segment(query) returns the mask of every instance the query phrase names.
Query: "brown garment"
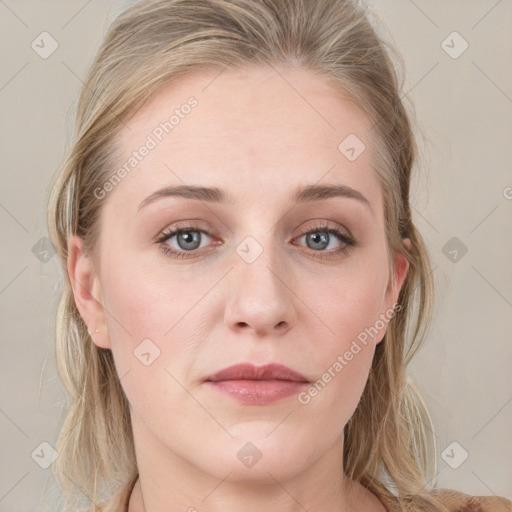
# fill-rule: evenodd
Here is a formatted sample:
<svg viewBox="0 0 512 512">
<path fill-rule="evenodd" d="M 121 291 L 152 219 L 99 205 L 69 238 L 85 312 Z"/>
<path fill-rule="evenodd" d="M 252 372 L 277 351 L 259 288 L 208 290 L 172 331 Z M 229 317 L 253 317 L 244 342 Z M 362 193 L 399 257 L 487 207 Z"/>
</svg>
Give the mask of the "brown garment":
<svg viewBox="0 0 512 512">
<path fill-rule="evenodd" d="M 437 498 L 447 507 L 450 512 L 512 512 L 512 501 L 506 498 L 497 496 L 474 496 L 450 489 L 433 489 L 430 493 Z M 396 497 L 390 493 L 383 495 L 378 496 L 388 512 L 399 512 L 399 503 Z"/>
<path fill-rule="evenodd" d="M 506 498 L 497 496 L 474 496 L 466 494 L 449 489 L 441 489 L 432 491 L 438 493 L 442 498 L 443 503 L 451 510 L 455 512 L 512 512 L 512 501 Z"/>
<path fill-rule="evenodd" d="M 443 502 L 451 512 L 512 512 L 512 501 L 506 498 L 497 496 L 474 496 L 453 490 L 449 489 L 436 489 L 431 492 Z M 87 512 L 127 512 L 130 496 L 138 477 L 137 475 L 125 486 L 110 498 L 95 507 L 94 506 Z M 389 493 L 378 497 L 389 512 L 399 512 L 398 501 L 394 494 Z"/>
</svg>

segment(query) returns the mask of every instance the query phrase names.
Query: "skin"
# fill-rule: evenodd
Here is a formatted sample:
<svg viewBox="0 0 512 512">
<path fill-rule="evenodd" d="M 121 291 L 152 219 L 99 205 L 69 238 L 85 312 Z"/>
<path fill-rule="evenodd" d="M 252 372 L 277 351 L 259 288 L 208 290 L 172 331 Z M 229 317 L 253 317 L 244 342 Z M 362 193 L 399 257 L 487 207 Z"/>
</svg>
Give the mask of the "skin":
<svg viewBox="0 0 512 512">
<path fill-rule="evenodd" d="M 337 147 L 352 132 L 366 143 L 370 141 L 369 122 L 359 110 L 318 76 L 299 68 L 257 68 L 219 72 L 197 71 L 163 87 L 128 123 L 118 135 L 121 166 L 151 133 L 192 95 L 199 103 L 102 201 L 99 253 L 95 261 L 84 252 L 80 237 L 69 239 L 68 270 L 77 306 L 97 346 L 111 350 L 129 403 L 140 475 L 129 504 L 129 512 L 184 511 L 260 511 L 263 503 L 267 511 L 385 511 L 377 497 L 342 474 L 343 428 L 354 412 L 365 387 L 376 345 L 382 340 L 386 326 L 305 406 L 294 395 L 268 405 L 246 405 L 218 393 L 202 382 L 206 376 L 233 364 L 248 361 L 258 365 L 279 361 L 316 382 L 351 345 L 353 340 L 395 304 L 409 265 L 398 252 L 393 260 L 396 278 L 393 282 L 388 269 L 382 192 L 373 167 L 370 146 L 354 161 L 349 161 Z M 166 185 L 216 186 L 234 197 L 234 203 L 217 203 L 167 196 L 138 210 L 141 201 Z M 190 219 L 209 233 L 201 235 L 201 246 L 185 259 L 163 253 L 162 244 L 187 253 L 175 236 L 160 245 L 154 240 L 165 230 Z M 362 193 L 370 204 L 342 196 L 296 204 L 288 199 L 298 184 L 344 184 Z M 304 234 L 326 224 L 351 234 L 358 244 L 344 253 L 333 252 L 345 243 L 330 234 L 328 247 L 318 249 Z M 249 264 L 235 250 L 247 236 L 253 237 L 264 251 Z M 161 352 L 147 367 L 133 353 L 143 339 L 150 339 Z M 263 457 L 248 469 L 236 455 L 247 442 L 254 443 Z"/>
</svg>

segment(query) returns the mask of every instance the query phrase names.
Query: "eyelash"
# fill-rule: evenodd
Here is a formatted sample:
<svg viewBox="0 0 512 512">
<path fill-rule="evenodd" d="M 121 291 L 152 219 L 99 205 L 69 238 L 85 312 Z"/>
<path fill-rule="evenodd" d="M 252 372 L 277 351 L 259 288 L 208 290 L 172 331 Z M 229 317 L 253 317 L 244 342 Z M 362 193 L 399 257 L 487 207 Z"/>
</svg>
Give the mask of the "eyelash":
<svg viewBox="0 0 512 512">
<path fill-rule="evenodd" d="M 156 241 L 160 246 L 162 251 L 168 255 L 179 258 L 196 257 L 192 255 L 198 251 L 198 248 L 190 251 L 179 251 L 168 246 L 164 243 L 175 235 L 186 232 L 199 232 L 207 235 L 212 236 L 209 232 L 196 225 L 190 224 L 185 225 L 166 230 L 160 234 Z M 319 259 L 327 259 L 330 257 L 321 254 L 336 255 L 344 254 L 348 252 L 357 245 L 356 241 L 336 228 L 323 224 L 321 225 L 316 225 L 311 229 L 296 238 L 300 238 L 311 233 L 321 232 L 335 235 L 344 245 L 338 249 L 326 252 L 324 250 L 318 251 L 310 250 L 321 255 L 313 256 Z"/>
</svg>

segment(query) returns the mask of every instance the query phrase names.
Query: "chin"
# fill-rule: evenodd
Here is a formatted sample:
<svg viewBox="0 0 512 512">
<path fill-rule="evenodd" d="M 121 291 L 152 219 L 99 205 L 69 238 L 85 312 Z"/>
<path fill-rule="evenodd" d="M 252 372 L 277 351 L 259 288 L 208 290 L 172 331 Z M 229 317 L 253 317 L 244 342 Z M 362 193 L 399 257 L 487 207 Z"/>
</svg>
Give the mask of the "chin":
<svg viewBox="0 0 512 512">
<path fill-rule="evenodd" d="M 237 436 L 226 444 L 218 443 L 213 443 L 204 450 L 208 452 L 207 457 L 197 461 L 197 465 L 203 467 L 204 471 L 222 480 L 229 474 L 228 481 L 241 483 L 246 482 L 265 484 L 275 484 L 275 480 L 282 481 L 290 478 L 304 471 L 313 460 L 313 454 L 304 453 L 304 446 L 308 446 L 306 442 L 301 442 L 299 437 L 292 438 L 278 435 L 274 432 L 266 439 L 270 430 L 267 429 L 265 434 L 260 433 L 255 436 Z"/>
</svg>

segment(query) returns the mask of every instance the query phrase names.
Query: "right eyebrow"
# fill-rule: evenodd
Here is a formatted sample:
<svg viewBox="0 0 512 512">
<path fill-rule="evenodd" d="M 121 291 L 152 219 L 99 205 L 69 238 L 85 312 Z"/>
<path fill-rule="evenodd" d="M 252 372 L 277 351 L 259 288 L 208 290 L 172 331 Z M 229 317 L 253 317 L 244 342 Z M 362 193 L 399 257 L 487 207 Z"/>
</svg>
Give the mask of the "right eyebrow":
<svg viewBox="0 0 512 512">
<path fill-rule="evenodd" d="M 218 203 L 227 201 L 228 199 L 230 203 L 234 203 L 234 198 L 230 197 L 228 198 L 224 191 L 216 187 L 191 186 L 182 185 L 178 186 L 170 186 L 160 189 L 153 193 L 141 202 L 138 207 L 139 210 L 148 204 L 160 199 L 168 197 L 180 197 L 190 199 L 195 199 L 208 202 L 216 202 Z"/>
</svg>

